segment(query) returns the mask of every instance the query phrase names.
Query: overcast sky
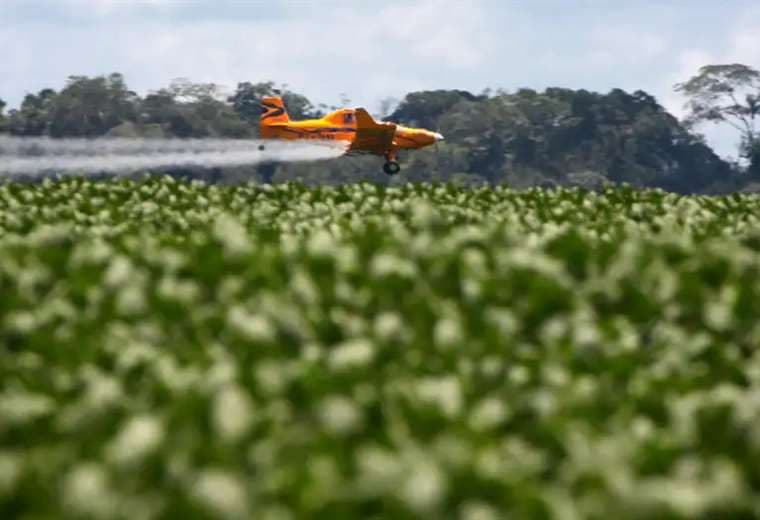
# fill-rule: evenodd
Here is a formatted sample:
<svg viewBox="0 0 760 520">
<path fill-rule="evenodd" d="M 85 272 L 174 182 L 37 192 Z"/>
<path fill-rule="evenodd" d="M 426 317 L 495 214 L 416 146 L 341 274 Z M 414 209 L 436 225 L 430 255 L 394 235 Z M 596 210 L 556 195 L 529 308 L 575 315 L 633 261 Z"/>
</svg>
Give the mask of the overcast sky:
<svg viewBox="0 0 760 520">
<path fill-rule="evenodd" d="M 672 85 L 693 75 L 702 64 L 740 62 L 760 69 L 760 0 L 387 0 L 142 0 L 0 0 L 0 96 L 15 107 L 25 94 L 46 87 L 61 88 L 68 75 L 95 75 L 118 71 L 125 75 L 129 86 L 141 93 L 167 85 L 175 77 L 234 86 L 239 81 L 275 80 L 307 95 L 314 102 L 337 104 L 344 92 L 353 104 L 377 110 L 382 99 L 421 89 L 460 88 L 478 93 L 484 89 L 557 86 L 605 91 L 615 87 L 647 90 L 677 116 L 684 101 L 672 92 Z M 735 153 L 732 134 L 704 128 L 711 142 L 723 155 Z"/>
</svg>

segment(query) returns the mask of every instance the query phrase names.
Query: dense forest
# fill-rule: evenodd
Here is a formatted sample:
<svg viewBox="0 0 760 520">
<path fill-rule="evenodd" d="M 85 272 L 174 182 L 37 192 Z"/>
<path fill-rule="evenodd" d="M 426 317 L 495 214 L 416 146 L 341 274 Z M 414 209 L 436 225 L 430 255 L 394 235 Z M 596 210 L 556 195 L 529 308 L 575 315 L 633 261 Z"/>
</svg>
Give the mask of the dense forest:
<svg viewBox="0 0 760 520">
<path fill-rule="evenodd" d="M 384 183 L 414 181 L 452 181 L 460 184 L 505 183 L 516 187 L 574 185 L 595 188 L 609 182 L 661 188 L 682 193 L 714 193 L 755 189 L 760 184 L 760 155 L 753 133 L 743 134 L 746 162 L 728 163 L 715 154 L 689 121 L 680 121 L 664 109 L 654 97 L 640 90 L 630 93 L 616 88 L 606 94 L 562 88 L 549 88 L 541 92 L 529 89 L 487 91 L 477 94 L 456 90 L 412 92 L 381 116 L 390 121 L 437 130 L 446 136 L 446 141 L 431 148 L 402 155 L 403 174 L 393 180 L 382 174 L 377 157 L 356 157 L 313 163 L 256 165 L 203 171 L 170 171 L 175 175 L 191 176 L 213 182 L 238 182 L 247 178 L 267 183 L 300 180 L 307 183 L 338 183 L 362 180 Z M 255 138 L 258 132 L 259 98 L 276 93 L 282 94 L 292 118 L 317 117 L 336 107 L 315 104 L 304 96 L 272 82 L 239 83 L 234 93 L 223 94 L 219 86 L 175 79 L 169 86 L 142 96 L 130 90 L 121 74 L 95 77 L 71 76 L 60 91 L 48 88 L 26 96 L 18 108 L 9 109 L 0 99 L 0 132 L 17 136 L 88 137 L 104 136 L 201 138 L 208 137 Z M 691 95 L 693 120 L 719 120 L 722 113 L 698 111 L 712 106 L 709 101 Z M 680 84 L 685 94 L 704 94 L 704 84 Z M 748 111 L 753 124 L 757 112 Z"/>
</svg>

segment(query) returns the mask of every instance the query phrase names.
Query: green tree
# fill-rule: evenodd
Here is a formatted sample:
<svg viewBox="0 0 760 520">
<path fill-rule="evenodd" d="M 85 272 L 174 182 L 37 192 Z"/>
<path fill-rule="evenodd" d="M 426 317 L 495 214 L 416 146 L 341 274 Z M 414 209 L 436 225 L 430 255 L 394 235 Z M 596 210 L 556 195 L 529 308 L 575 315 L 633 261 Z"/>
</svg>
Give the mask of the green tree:
<svg viewBox="0 0 760 520">
<path fill-rule="evenodd" d="M 392 121 L 425 128 L 436 129 L 438 125 L 438 118 L 458 103 L 462 101 L 474 101 L 482 99 L 468 92 L 460 90 L 436 90 L 416 92 L 408 94 L 388 118 Z"/>
<path fill-rule="evenodd" d="M 10 110 L 9 115 L 8 128 L 11 134 L 21 136 L 42 136 L 48 133 L 55 101 L 57 97 L 57 93 L 52 89 L 44 89 L 35 94 L 26 94 L 18 110 Z"/>
<path fill-rule="evenodd" d="M 161 133 L 172 135 L 179 137 L 190 137 L 193 133 L 193 129 L 191 124 L 182 114 L 179 105 L 171 93 L 164 89 L 150 93 L 143 99 L 140 105 L 141 121 L 145 127 L 147 125 L 161 129 Z"/>
<path fill-rule="evenodd" d="M 103 135 L 111 129 L 127 121 L 134 122 L 137 118 L 138 95 L 128 89 L 121 74 L 115 73 L 109 75 L 90 78 L 85 76 L 70 76 L 65 87 L 55 99 L 50 124 L 50 135 L 54 137 L 93 137 Z"/>
<path fill-rule="evenodd" d="M 688 100 L 685 106 L 688 111 L 687 123 L 693 125 L 706 122 L 729 124 L 740 133 L 740 155 L 749 160 L 749 169 L 753 176 L 760 177 L 760 144 L 756 121 L 760 115 L 760 72 L 748 66 L 740 64 L 704 65 L 696 75 L 687 81 L 676 85 L 675 90 L 686 96 Z"/>
<path fill-rule="evenodd" d="M 193 83 L 185 79 L 178 79 L 171 82 L 170 87 L 148 94 L 141 104 L 142 122 L 146 125 L 152 125 L 160 127 L 165 135 L 187 138 L 214 137 L 249 137 L 252 133 L 252 129 L 239 115 L 231 104 L 226 102 L 221 87 L 212 83 Z"/>
<path fill-rule="evenodd" d="M 186 78 L 174 78 L 166 90 L 177 102 L 184 103 L 197 103 L 210 100 L 222 100 L 224 97 L 223 90 L 219 85 L 212 83 L 195 83 Z"/>
<path fill-rule="evenodd" d="M 289 91 L 286 85 L 277 87 L 273 81 L 255 83 L 245 82 L 238 83 L 236 91 L 228 100 L 239 116 L 257 129 L 261 112 L 260 99 L 267 96 L 281 96 L 286 107 L 289 115 L 293 120 L 307 119 L 321 117 L 322 113 L 303 95 Z"/>
<path fill-rule="evenodd" d="M 685 192 L 706 190 L 718 179 L 731 177 L 731 168 L 685 128 L 647 93 L 640 91 L 630 94 L 618 89 L 602 94 L 579 90 L 551 88 L 541 93 L 527 88 L 513 93 L 498 91 L 488 98 L 457 103 L 437 118 L 446 139 L 440 146 L 442 152 L 456 145 L 468 155 L 466 167 L 458 166 L 457 170 L 484 178 L 493 183 L 505 182 L 519 186 L 587 183 L 590 178 L 596 185 L 601 178 L 643 186 L 658 186 L 672 190 Z M 434 178 L 446 178 L 446 161 L 436 164 L 434 156 L 427 168 L 438 170 Z"/>
<path fill-rule="evenodd" d="M 0 100 L 0 133 L 5 132 L 7 129 L 7 121 L 6 117 L 4 113 L 4 110 L 7 105 L 5 101 L 1 99 Z"/>
</svg>

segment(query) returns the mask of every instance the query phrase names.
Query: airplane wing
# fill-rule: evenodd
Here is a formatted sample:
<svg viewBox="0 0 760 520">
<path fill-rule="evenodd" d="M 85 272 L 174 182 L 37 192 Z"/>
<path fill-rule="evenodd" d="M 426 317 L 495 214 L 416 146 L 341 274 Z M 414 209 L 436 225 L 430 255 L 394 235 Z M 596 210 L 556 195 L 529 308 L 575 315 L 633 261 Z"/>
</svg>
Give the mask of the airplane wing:
<svg viewBox="0 0 760 520">
<path fill-rule="evenodd" d="M 391 149 L 396 127 L 395 123 L 380 122 L 376 122 L 366 110 L 362 108 L 355 109 L 356 125 L 356 135 L 348 151 L 366 152 L 383 155 Z"/>
</svg>

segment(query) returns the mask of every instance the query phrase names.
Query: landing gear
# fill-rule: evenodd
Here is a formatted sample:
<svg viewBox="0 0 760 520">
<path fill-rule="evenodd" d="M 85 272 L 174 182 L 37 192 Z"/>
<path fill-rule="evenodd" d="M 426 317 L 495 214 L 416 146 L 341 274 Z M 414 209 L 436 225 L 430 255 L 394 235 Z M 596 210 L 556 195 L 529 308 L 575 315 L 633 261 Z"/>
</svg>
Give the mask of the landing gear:
<svg viewBox="0 0 760 520">
<path fill-rule="evenodd" d="M 386 174 L 391 176 L 396 174 L 401 170 L 399 163 L 392 160 L 388 160 L 383 166 L 383 170 Z"/>
<path fill-rule="evenodd" d="M 265 150 L 265 146 L 262 144 L 258 146 L 258 150 L 260 151 L 264 151 Z"/>
<path fill-rule="evenodd" d="M 398 173 L 401 169 L 399 164 L 397 161 L 397 148 L 392 147 L 384 154 L 386 161 L 383 166 L 383 170 L 387 175 L 392 176 Z"/>
</svg>

